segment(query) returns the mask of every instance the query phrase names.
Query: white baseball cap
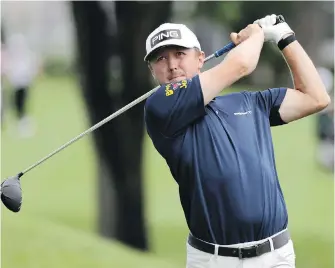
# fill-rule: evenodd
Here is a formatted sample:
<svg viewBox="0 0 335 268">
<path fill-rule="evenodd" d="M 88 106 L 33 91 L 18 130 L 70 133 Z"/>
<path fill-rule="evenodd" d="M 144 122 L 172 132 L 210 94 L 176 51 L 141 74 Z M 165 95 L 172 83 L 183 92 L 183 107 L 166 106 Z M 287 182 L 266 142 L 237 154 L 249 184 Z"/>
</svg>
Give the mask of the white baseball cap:
<svg viewBox="0 0 335 268">
<path fill-rule="evenodd" d="M 164 23 L 157 28 L 147 37 L 146 44 L 146 55 L 143 60 L 146 61 L 149 55 L 158 48 L 163 46 L 174 45 L 183 47 L 188 48 L 197 48 L 201 50 L 200 44 L 196 36 L 188 27 L 183 24 L 168 23 Z"/>
</svg>

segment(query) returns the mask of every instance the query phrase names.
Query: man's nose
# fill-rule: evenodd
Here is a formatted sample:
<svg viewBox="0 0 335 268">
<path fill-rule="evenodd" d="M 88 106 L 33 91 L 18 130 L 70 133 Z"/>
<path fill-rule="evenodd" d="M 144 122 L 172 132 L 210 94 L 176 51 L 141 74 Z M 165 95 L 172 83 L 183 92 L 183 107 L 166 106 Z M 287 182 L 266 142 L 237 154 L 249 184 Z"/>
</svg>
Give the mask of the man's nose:
<svg viewBox="0 0 335 268">
<path fill-rule="evenodd" d="M 169 69 L 172 71 L 177 69 L 178 65 L 178 63 L 177 59 L 176 59 L 173 57 L 169 57 L 168 62 Z"/>
</svg>

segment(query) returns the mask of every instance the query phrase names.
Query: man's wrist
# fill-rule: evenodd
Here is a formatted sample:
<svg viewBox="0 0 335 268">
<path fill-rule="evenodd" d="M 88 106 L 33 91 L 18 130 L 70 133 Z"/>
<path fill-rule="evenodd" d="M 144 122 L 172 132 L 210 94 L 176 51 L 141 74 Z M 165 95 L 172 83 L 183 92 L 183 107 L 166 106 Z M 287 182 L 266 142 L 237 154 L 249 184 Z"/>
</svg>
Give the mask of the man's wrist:
<svg viewBox="0 0 335 268">
<path fill-rule="evenodd" d="M 292 35 L 294 35 L 294 33 L 288 33 L 284 35 L 284 37 L 283 35 L 281 39 L 284 39 Z"/>
<path fill-rule="evenodd" d="M 293 42 L 297 40 L 295 36 L 296 35 L 291 33 L 286 35 L 277 43 L 278 47 L 281 51 L 286 47 Z"/>
<path fill-rule="evenodd" d="M 258 37 L 263 39 L 264 41 L 265 37 L 265 34 L 263 29 L 261 29 L 263 28 L 259 26 L 259 28 L 252 34 L 257 36 L 258 36 Z"/>
</svg>

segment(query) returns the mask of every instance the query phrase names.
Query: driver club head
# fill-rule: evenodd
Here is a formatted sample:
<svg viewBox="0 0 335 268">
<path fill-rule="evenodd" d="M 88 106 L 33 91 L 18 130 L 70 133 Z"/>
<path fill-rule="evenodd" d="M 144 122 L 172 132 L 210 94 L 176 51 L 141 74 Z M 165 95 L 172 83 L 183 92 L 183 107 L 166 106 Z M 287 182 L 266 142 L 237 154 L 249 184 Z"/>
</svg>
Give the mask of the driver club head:
<svg viewBox="0 0 335 268">
<path fill-rule="evenodd" d="M 15 176 L 9 178 L 4 181 L 1 185 L 1 199 L 3 203 L 7 208 L 13 212 L 19 212 L 21 208 L 22 200 L 22 191 L 20 182 L 19 178 L 24 174 L 20 173 Z"/>
</svg>

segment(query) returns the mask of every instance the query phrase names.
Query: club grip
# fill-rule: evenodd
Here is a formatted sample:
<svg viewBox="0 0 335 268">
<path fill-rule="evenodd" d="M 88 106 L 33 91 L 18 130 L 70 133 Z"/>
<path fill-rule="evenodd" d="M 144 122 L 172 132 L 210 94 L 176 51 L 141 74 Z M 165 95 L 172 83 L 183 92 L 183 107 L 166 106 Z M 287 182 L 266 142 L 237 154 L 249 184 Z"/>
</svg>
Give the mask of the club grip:
<svg viewBox="0 0 335 268">
<path fill-rule="evenodd" d="M 222 48 L 218 50 L 214 53 L 214 56 L 217 58 L 228 52 L 236 46 L 233 42 L 231 42 L 229 43 L 225 46 Z M 283 16 L 282 15 L 278 15 L 277 17 L 276 15 L 276 23 L 274 24 L 278 24 L 284 22 L 285 22 L 285 20 Z"/>
<path fill-rule="evenodd" d="M 235 44 L 232 42 L 228 43 L 227 45 L 220 49 L 215 52 L 214 55 L 216 58 L 221 56 L 229 51 L 235 47 Z"/>
<path fill-rule="evenodd" d="M 283 16 L 281 15 L 277 15 L 276 18 L 276 23 L 274 24 L 279 24 L 280 23 L 285 22 L 285 20 Z"/>
</svg>

